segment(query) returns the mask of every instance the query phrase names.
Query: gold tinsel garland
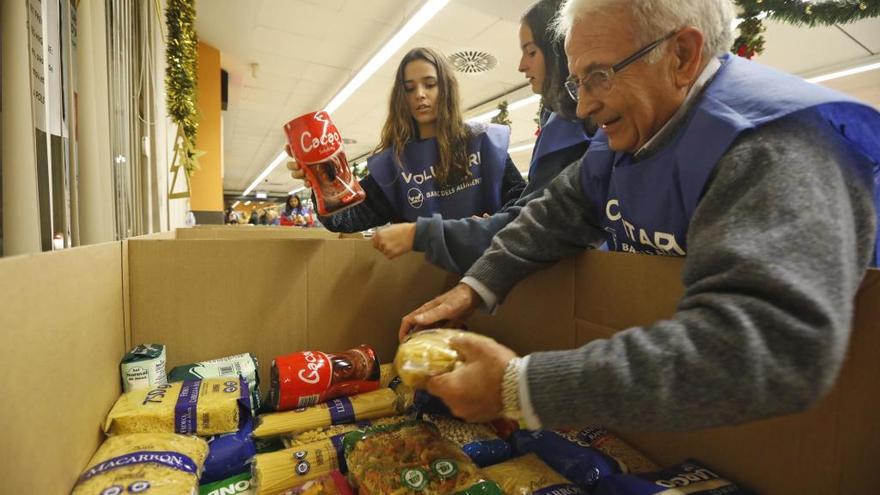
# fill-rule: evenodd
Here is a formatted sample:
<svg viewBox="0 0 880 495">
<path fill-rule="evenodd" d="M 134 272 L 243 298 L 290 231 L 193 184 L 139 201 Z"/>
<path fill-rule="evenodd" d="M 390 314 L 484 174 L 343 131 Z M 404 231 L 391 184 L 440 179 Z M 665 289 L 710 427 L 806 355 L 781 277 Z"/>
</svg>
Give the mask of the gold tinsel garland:
<svg viewBox="0 0 880 495">
<path fill-rule="evenodd" d="M 173 191 L 179 169 L 183 168 L 187 184 L 187 191 L 183 193 L 171 194 L 171 197 L 185 197 L 189 195 L 189 179 L 192 173 L 198 169 L 198 158 L 202 153 L 195 149 L 198 129 L 197 89 L 198 39 L 194 26 L 195 14 L 194 0 L 168 0 L 165 14 L 168 33 L 166 48 L 166 73 L 165 78 L 167 110 L 173 122 L 178 125 L 178 132 L 175 140 L 174 155 L 172 162 L 172 170 L 175 175 L 170 188 Z"/>
</svg>

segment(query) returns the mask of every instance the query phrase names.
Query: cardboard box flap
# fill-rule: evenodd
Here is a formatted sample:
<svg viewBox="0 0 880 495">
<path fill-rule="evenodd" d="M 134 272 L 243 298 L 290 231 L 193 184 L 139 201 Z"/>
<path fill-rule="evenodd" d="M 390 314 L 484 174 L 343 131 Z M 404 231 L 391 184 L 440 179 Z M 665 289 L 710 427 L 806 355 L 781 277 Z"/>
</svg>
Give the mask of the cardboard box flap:
<svg viewBox="0 0 880 495">
<path fill-rule="evenodd" d="M 3 426 L 3 461 L 0 465 L 3 493 L 67 493 L 102 440 L 100 424 L 121 391 L 118 363 L 125 350 L 122 300 L 120 285 L 122 264 L 121 243 L 116 242 L 50 253 L 0 259 L 0 318 L 6 367 L 14 373 L 4 379 L 3 405 L 0 409 L 0 422 Z"/>
</svg>

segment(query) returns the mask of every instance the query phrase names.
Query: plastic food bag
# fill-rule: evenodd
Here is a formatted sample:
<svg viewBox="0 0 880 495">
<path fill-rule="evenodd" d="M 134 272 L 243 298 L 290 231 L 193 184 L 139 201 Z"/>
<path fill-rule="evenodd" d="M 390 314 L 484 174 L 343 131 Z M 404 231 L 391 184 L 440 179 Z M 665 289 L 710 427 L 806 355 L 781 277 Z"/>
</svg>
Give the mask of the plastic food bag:
<svg viewBox="0 0 880 495">
<path fill-rule="evenodd" d="M 496 484 L 483 480 L 475 464 L 454 444 L 442 438 L 436 427 L 426 422 L 413 420 L 392 425 L 373 427 L 349 433 L 344 437 L 345 455 L 353 487 L 362 495 L 417 493 L 427 495 L 437 495 L 455 493 L 473 494 L 478 493 L 502 493 Z"/>
<path fill-rule="evenodd" d="M 587 494 L 585 492 L 555 471 L 533 454 L 529 454 L 483 469 L 483 473 L 490 479 L 498 483 L 507 495 L 535 495 L 543 494 L 566 495 Z"/>
<path fill-rule="evenodd" d="M 256 495 L 273 495 L 292 488 L 307 481 L 318 479 L 329 474 L 334 471 L 345 471 L 345 461 L 341 437 L 337 443 L 329 439 L 303 445 L 293 448 L 265 454 L 259 454 L 255 457 L 253 470 Z"/>
<path fill-rule="evenodd" d="M 457 352 L 449 346 L 450 340 L 466 333 L 460 330 L 440 329 L 431 329 L 410 334 L 398 348 L 394 361 L 395 368 L 405 385 L 416 388 L 424 388 L 428 378 L 453 370 L 459 357 Z"/>
<path fill-rule="evenodd" d="M 436 415 L 425 415 L 424 419 L 435 425 L 445 439 L 450 440 L 459 445 L 466 454 L 480 467 L 492 465 L 509 459 L 511 455 L 511 448 L 509 444 L 499 438 L 486 424 L 467 423 L 457 419 Z"/>
<path fill-rule="evenodd" d="M 300 433 L 332 425 L 353 423 L 357 421 L 384 417 L 398 414 L 398 397 L 392 389 L 385 388 L 371 392 L 350 397 L 337 398 L 325 403 L 291 411 L 266 414 L 260 416 L 258 425 L 254 432 L 255 437 L 261 438 L 294 433 Z"/>
<path fill-rule="evenodd" d="M 572 442 L 584 447 L 591 447 L 599 450 L 610 457 L 616 462 L 621 473 L 637 473 L 657 471 L 661 468 L 644 455 L 604 428 L 595 426 L 577 430 L 554 430 L 555 433 Z"/>
<path fill-rule="evenodd" d="M 619 473 L 619 467 L 613 459 L 597 449 L 570 441 L 557 433 L 552 431 L 535 431 L 519 430 L 512 435 L 511 442 L 517 455 L 533 453 L 558 472 L 579 486 L 586 488 L 592 487 L 603 477 Z"/>
<path fill-rule="evenodd" d="M 594 495 L 640 495 L 671 494 L 728 495 L 755 495 L 753 491 L 746 490 L 727 480 L 697 461 L 690 460 L 677 466 L 654 473 L 628 474 L 618 474 L 602 479 L 594 491 Z"/>
<path fill-rule="evenodd" d="M 174 495 L 195 493 L 198 488 L 198 478 L 208 451 L 207 443 L 199 438 L 168 433 L 138 433 L 110 437 L 100 446 L 75 484 L 72 495 L 120 495 L 124 493 L 139 493 L 146 492 L 152 495 Z"/>
<path fill-rule="evenodd" d="M 336 471 L 315 480 L 309 481 L 281 493 L 281 495 L 353 495 L 352 489 L 343 475 Z"/>
<path fill-rule="evenodd" d="M 390 424 L 394 424 L 411 419 L 405 416 L 391 416 L 388 417 L 359 421 L 355 423 L 329 426 L 287 436 L 284 440 L 286 448 L 291 448 L 314 442 L 333 438 L 338 436 L 342 437 L 349 432 L 373 426 L 377 426 Z"/>
<path fill-rule="evenodd" d="M 249 418 L 238 432 L 221 435 L 213 436 L 206 439 L 209 445 L 209 454 L 205 462 L 204 469 L 200 482 L 204 484 L 226 479 L 241 473 L 250 471 L 250 465 L 253 458 L 256 454 L 256 450 L 252 436 L 253 428 L 253 419 Z"/>
<path fill-rule="evenodd" d="M 109 434 L 148 433 L 158 432 L 195 434 L 206 436 L 238 431 L 250 414 L 251 407 L 248 387 L 244 379 L 219 378 L 200 381 L 189 381 L 164 384 L 151 389 L 136 390 L 123 394 L 113 406 L 104 424 L 104 431 Z"/>
<path fill-rule="evenodd" d="M 255 412 L 260 406 L 258 363 L 257 358 L 248 353 L 178 366 L 172 369 L 168 376 L 168 381 L 173 382 L 191 380 L 200 380 L 212 378 L 231 377 L 242 377 L 247 381 L 251 396 L 252 408 Z"/>
<path fill-rule="evenodd" d="M 273 360 L 271 371 L 271 383 L 268 402 L 275 411 L 284 411 L 313 405 L 336 397 L 351 396 L 380 389 L 380 364 L 373 349 L 363 345 L 347 351 L 335 353 L 325 353 L 317 351 L 304 351 L 278 357 Z"/>
</svg>

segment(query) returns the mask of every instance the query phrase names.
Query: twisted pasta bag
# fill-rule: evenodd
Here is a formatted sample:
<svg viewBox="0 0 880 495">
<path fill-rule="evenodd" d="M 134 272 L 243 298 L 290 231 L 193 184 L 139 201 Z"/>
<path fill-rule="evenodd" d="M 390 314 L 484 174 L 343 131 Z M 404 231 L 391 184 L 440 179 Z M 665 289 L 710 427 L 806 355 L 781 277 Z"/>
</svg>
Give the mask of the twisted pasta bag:
<svg viewBox="0 0 880 495">
<path fill-rule="evenodd" d="M 262 438 L 303 432 L 333 425 L 352 423 L 361 420 L 373 419 L 398 414 L 398 398 L 394 391 L 384 388 L 375 391 L 348 397 L 337 398 L 325 403 L 290 411 L 266 414 L 259 417 L 259 424 L 254 433 L 255 437 Z"/>
<path fill-rule="evenodd" d="M 285 491 L 280 495 L 353 495 L 352 489 L 343 475 L 336 470 L 328 475 L 323 476 L 318 479 L 306 482 L 291 489 Z"/>
<path fill-rule="evenodd" d="M 428 378 L 453 370 L 459 357 L 457 352 L 449 346 L 450 340 L 466 333 L 460 330 L 440 329 L 431 329 L 410 334 L 398 348 L 394 361 L 395 368 L 404 384 L 410 387 L 419 388 L 424 388 Z"/>
<path fill-rule="evenodd" d="M 689 460 L 679 465 L 655 473 L 627 474 L 618 474 L 602 479 L 594 491 L 594 495 L 680 495 L 684 494 L 701 495 L 756 495 L 753 491 L 744 489 L 725 479 L 697 461 Z"/>
<path fill-rule="evenodd" d="M 116 495 L 147 492 L 152 495 L 168 495 L 195 494 L 198 489 L 198 478 L 208 451 L 207 443 L 199 438 L 167 433 L 138 433 L 110 437 L 102 444 L 88 463 L 88 467 L 75 484 L 72 495 Z"/>
<path fill-rule="evenodd" d="M 492 465 L 509 459 L 511 455 L 511 448 L 509 444 L 499 438 L 486 424 L 467 423 L 457 419 L 438 415 L 425 415 L 424 418 L 436 426 L 444 438 L 452 441 L 456 444 L 480 467 Z"/>
<path fill-rule="evenodd" d="M 188 381 L 165 384 L 149 389 L 137 390 L 125 393 L 115 403 L 104 423 L 104 430 L 107 434 L 156 433 L 162 432 L 194 434 L 208 436 L 238 431 L 250 415 L 251 405 L 247 382 L 242 379 L 216 378 L 200 381 Z"/>
<path fill-rule="evenodd" d="M 549 467 L 534 454 L 529 454 L 483 469 L 483 474 L 500 485 L 506 495 L 570 495 L 587 494 L 585 492 Z"/>
<path fill-rule="evenodd" d="M 342 436 L 337 439 L 329 439 L 303 445 L 293 448 L 265 454 L 259 454 L 255 457 L 253 472 L 257 495 L 275 495 L 310 480 L 315 480 L 327 475 L 334 471 L 345 471 L 345 461 L 342 445 Z"/>
<path fill-rule="evenodd" d="M 555 432 L 569 441 L 585 447 L 591 447 L 599 450 L 615 460 L 621 473 L 636 473 L 657 471 L 661 468 L 634 448 L 604 428 L 596 425 L 578 430 L 556 430 Z"/>
<path fill-rule="evenodd" d="M 392 425 L 373 427 L 349 433 L 344 438 L 345 455 L 353 485 L 361 495 L 413 494 L 436 495 L 455 493 L 476 494 L 502 493 L 497 485 L 482 478 L 476 466 L 455 444 L 443 439 L 435 426 L 423 421 L 412 420 Z"/>
<path fill-rule="evenodd" d="M 620 472 L 618 464 L 610 457 L 597 449 L 571 441 L 553 431 L 534 431 L 520 430 L 513 433 L 511 437 L 511 442 L 517 455 L 533 453 L 555 470 L 579 486 L 589 488 L 596 484 L 601 478 Z"/>
</svg>

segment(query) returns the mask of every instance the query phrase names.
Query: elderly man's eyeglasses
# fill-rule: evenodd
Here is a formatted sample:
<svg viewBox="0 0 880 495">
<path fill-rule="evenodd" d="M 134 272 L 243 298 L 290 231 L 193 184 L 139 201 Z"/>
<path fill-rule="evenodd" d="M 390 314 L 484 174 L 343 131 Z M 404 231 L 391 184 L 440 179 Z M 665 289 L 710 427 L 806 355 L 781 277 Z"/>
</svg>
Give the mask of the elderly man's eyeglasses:
<svg viewBox="0 0 880 495">
<path fill-rule="evenodd" d="M 677 30 L 671 32 L 663 37 L 647 45 L 617 64 L 609 68 L 593 70 L 582 80 L 572 76 L 564 83 L 566 89 L 570 97 L 575 101 L 579 101 L 579 87 L 582 86 L 586 92 L 594 97 L 601 97 L 607 94 L 613 88 L 613 79 L 614 75 L 644 56 L 677 33 Z"/>
</svg>

